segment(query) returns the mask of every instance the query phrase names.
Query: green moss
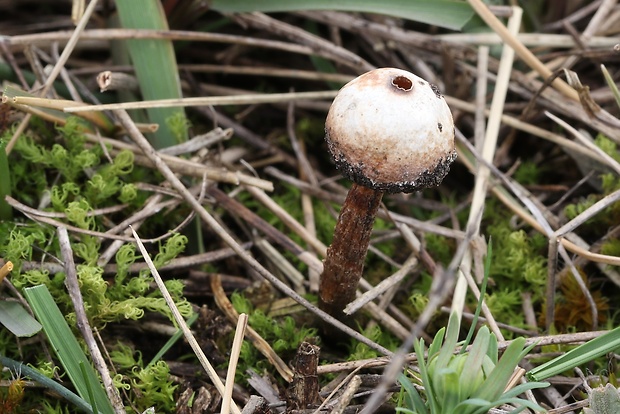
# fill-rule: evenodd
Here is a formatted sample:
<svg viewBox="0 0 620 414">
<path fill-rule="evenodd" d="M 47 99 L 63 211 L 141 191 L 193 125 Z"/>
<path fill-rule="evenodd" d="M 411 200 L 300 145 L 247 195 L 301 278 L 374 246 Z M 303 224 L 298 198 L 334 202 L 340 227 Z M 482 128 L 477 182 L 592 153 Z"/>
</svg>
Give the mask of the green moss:
<svg viewBox="0 0 620 414">
<path fill-rule="evenodd" d="M 413 310 L 412 315 L 419 315 L 423 312 L 427 305 L 429 301 L 428 293 L 424 293 L 421 291 L 417 290 L 409 296 L 409 302 Z"/>
<path fill-rule="evenodd" d="M 598 197 L 594 195 L 590 195 L 586 198 L 582 199 L 576 203 L 567 205 L 564 210 L 564 214 L 569 221 L 573 219 L 583 212 L 588 209 L 594 204 L 598 201 Z"/>
<path fill-rule="evenodd" d="M 309 328 L 298 325 L 294 318 L 290 316 L 275 318 L 270 317 L 260 310 L 254 308 L 249 299 L 238 293 L 233 293 L 230 298 L 234 308 L 240 313 L 248 314 L 248 324 L 264 339 L 270 344 L 275 352 L 285 360 L 292 358 L 300 344 L 306 340 L 314 341 L 317 336 L 317 329 Z M 246 370 L 251 368 L 258 372 L 267 371 L 275 374 L 275 369 L 250 342 L 244 341 L 242 345 L 239 361 L 239 366 L 236 372 L 236 380 L 245 383 Z"/>
<path fill-rule="evenodd" d="M 604 197 L 620 189 L 620 179 L 614 174 L 603 174 L 599 177 L 601 178 L 602 194 L 591 194 L 586 197 L 581 199 L 574 203 L 567 205 L 564 210 L 567 219 L 571 220 L 589 208 Z M 601 212 L 590 219 L 580 229 L 587 232 L 589 229 L 597 232 L 604 231 L 607 227 L 615 225 L 620 218 L 620 203 L 613 203 L 607 207 Z"/>
<path fill-rule="evenodd" d="M 55 404 L 46 399 L 42 403 L 43 412 L 49 414 L 71 414 L 69 407 L 63 404 L 63 402 L 57 400 L 53 400 Z"/>
<path fill-rule="evenodd" d="M 482 223 L 483 228 L 481 232 L 493 240 L 493 258 L 490 265 L 489 278 L 489 283 L 487 291 L 487 304 L 496 319 L 509 324 L 520 327 L 527 327 L 523 316 L 521 292 L 527 292 L 531 294 L 531 299 L 536 310 L 540 310 L 543 302 L 547 276 L 547 259 L 546 252 L 548 247 L 547 240 L 537 232 L 528 232 L 524 229 L 514 229 L 510 223 L 511 214 L 494 199 L 488 199 Z M 475 307 L 474 299 L 470 297 L 472 309 Z M 507 337 L 512 334 L 506 331 Z"/>
<path fill-rule="evenodd" d="M 188 135 L 187 131 L 191 128 L 191 123 L 183 111 L 176 111 L 174 114 L 166 119 L 166 124 L 168 127 L 177 144 L 181 143 L 186 141 Z"/>
<path fill-rule="evenodd" d="M 524 328 L 526 327 L 525 321 L 523 320 L 522 313 L 518 312 L 518 309 L 521 309 L 522 301 L 520 291 L 514 291 L 506 288 L 504 289 L 497 289 L 485 296 L 485 302 L 496 319 L 512 326 Z"/>
<path fill-rule="evenodd" d="M 449 263 L 454 253 L 455 247 L 455 243 L 453 239 L 443 236 L 431 233 L 427 233 L 424 239 L 426 244 L 426 248 L 433 258 L 438 262 L 445 264 Z"/>
<path fill-rule="evenodd" d="M 154 407 L 156 412 L 174 412 L 176 404 L 175 391 L 177 387 L 170 379 L 170 369 L 164 361 L 160 361 L 148 366 L 144 366 L 141 353 L 120 343 L 110 353 L 110 357 L 120 371 L 113 379 L 115 385 L 130 394 L 135 408 L 142 412 L 150 407 Z"/>
<path fill-rule="evenodd" d="M 606 136 L 602 134 L 598 134 L 594 141 L 595 145 L 596 145 L 608 155 L 620 163 L 620 154 L 618 151 L 617 144 Z"/>
<path fill-rule="evenodd" d="M 529 185 L 536 184 L 540 183 L 540 170 L 537 164 L 533 162 L 529 161 L 524 161 L 518 167 L 514 174 L 514 179 L 518 182 L 523 185 Z"/>
<path fill-rule="evenodd" d="M 145 311 L 155 312 L 165 315 L 172 321 L 172 315 L 159 290 L 151 291 L 152 277 L 145 275 L 130 276 L 127 272 L 129 266 L 136 260 L 134 245 L 124 245 L 116 255 L 119 265 L 119 271 L 113 284 L 108 283 L 104 278 L 102 268 L 93 264 L 77 264 L 77 274 L 87 314 L 92 324 L 101 330 L 107 323 L 129 319 L 138 320 L 144 316 Z M 15 286 L 20 289 L 41 284 L 46 285 L 57 302 L 65 312 L 67 320 L 71 325 L 75 326 L 75 316 L 70 298 L 66 292 L 64 285 L 65 274 L 61 272 L 52 276 L 45 271 L 31 270 L 20 274 L 12 279 Z M 161 249 L 155 259 L 160 266 L 181 252 L 186 239 L 180 235 L 175 235 L 162 244 Z M 176 280 L 166 280 L 166 285 L 182 315 L 188 317 L 192 312 L 191 305 L 182 295 L 183 284 Z M 81 243 L 76 243 L 72 246 L 77 255 Z"/>
<path fill-rule="evenodd" d="M 13 262 L 14 266 L 13 274 L 19 274 L 23 261 L 29 261 L 33 259 L 33 246 L 44 246 L 47 242 L 54 234 L 54 230 L 32 222 L 18 226 L 10 222 L 2 222 L 0 225 L 0 257 Z"/>
<path fill-rule="evenodd" d="M 17 199 L 32 206 L 44 205 L 47 210 L 63 213 L 67 216 L 57 219 L 80 229 L 100 231 L 110 226 L 102 220 L 115 220 L 114 215 L 98 216 L 91 215 L 94 210 L 122 203 L 131 203 L 122 213 L 129 214 L 149 195 L 139 191 L 132 182 L 136 176 L 144 177 L 143 181 L 156 183 L 158 178 L 152 171 L 134 167 L 134 155 L 128 151 L 121 151 L 109 162 L 99 146 L 88 147 L 79 122 L 72 120 L 65 126 L 55 130 L 43 123 L 39 129 L 35 120 L 29 136 L 21 136 L 12 154 L 11 178 Z M 127 320 L 138 320 L 150 311 L 164 315 L 172 321 L 172 315 L 159 290 L 153 289 L 153 279 L 147 270 L 138 274 L 129 274 L 129 267 L 139 258 L 133 244 L 123 245 L 116 254 L 117 274 L 112 278 L 103 274 L 103 268 L 97 265 L 103 244 L 97 237 L 72 232 L 70 238 L 85 309 L 91 326 L 102 332 L 109 323 Z M 18 289 L 42 284 L 47 287 L 73 329 L 77 329 L 73 305 L 64 285 L 65 272 L 51 273 L 44 270 L 22 270 L 24 261 L 38 261 L 53 262 L 49 256 L 61 257 L 55 228 L 31 221 L 13 222 L 0 222 L 0 257 L 13 262 L 15 267 L 11 275 L 12 284 Z M 120 370 L 121 379 L 116 378 L 118 386 L 130 387 L 131 406 L 145 409 L 154 405 L 159 413 L 175 411 L 174 386 L 169 380 L 170 374 L 167 366 L 162 362 L 149 367 L 142 366 L 140 361 L 134 360 L 131 368 Z M 26 361 L 39 361 L 37 368 L 51 375 L 56 366 L 43 359 L 38 345 L 23 345 L 18 348 L 14 337 L 4 330 L 0 334 L 0 354 Z M 152 247 L 155 265 L 159 267 L 169 262 L 182 253 L 188 242 L 186 236 L 174 234 Z M 192 314 L 191 304 L 182 296 L 183 284 L 176 280 L 166 280 L 166 285 L 183 316 Z M 45 412 L 65 412 L 65 405 L 42 402 L 36 400 L 36 409 Z M 165 220 L 164 231 L 170 229 L 170 217 Z"/>
<path fill-rule="evenodd" d="M 605 196 L 620 189 L 620 179 L 616 174 L 606 173 L 600 175 L 602 191 L 602 194 L 591 194 L 585 198 L 581 199 L 576 202 L 565 207 L 564 213 L 569 220 L 572 219 L 590 207 L 595 203 Z M 603 228 L 611 225 L 615 225 L 620 217 L 620 203 L 614 203 L 596 216 L 589 220 L 589 224 Z M 618 162 L 620 162 L 620 154 L 616 142 L 599 133 L 594 142 L 597 146 L 608 155 Z"/>
<path fill-rule="evenodd" d="M 620 256 L 620 239 L 614 238 L 613 238 L 604 242 L 601 246 L 601 253 L 605 255 L 614 256 Z"/>
<path fill-rule="evenodd" d="M 380 326 L 375 325 L 370 328 L 361 331 L 362 335 L 390 350 L 394 350 L 399 346 L 400 342 L 399 340 L 389 333 L 382 330 Z M 383 355 L 378 353 L 377 351 L 360 342 L 351 339 L 349 355 L 348 354 L 347 361 L 353 361 L 363 359 L 369 359 L 378 357 Z"/>
</svg>

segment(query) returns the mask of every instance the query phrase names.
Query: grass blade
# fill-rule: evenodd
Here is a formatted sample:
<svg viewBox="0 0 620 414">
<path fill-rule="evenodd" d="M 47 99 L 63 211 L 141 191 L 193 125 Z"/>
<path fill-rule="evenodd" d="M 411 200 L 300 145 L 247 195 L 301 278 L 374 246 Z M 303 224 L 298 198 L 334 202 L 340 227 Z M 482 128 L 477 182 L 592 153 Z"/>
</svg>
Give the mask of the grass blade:
<svg viewBox="0 0 620 414">
<path fill-rule="evenodd" d="M 15 301 L 8 301 L 4 300 L 0 302 L 0 323 L 12 333 L 16 336 L 21 337 L 29 337 L 39 332 L 42 328 L 38 321 L 32 317 L 20 303 Z"/>
<path fill-rule="evenodd" d="M 177 65 L 173 46 L 171 40 L 153 39 L 135 39 L 127 41 L 127 45 L 144 100 L 173 99 L 182 97 Z M 121 24 L 124 28 L 141 29 L 168 30 L 168 24 L 160 1 L 156 0 L 117 0 L 116 4 Z M 168 124 L 171 120 L 185 117 L 184 110 L 180 108 L 152 108 L 147 110 L 150 121 L 159 124 L 159 129 L 149 138 L 153 146 L 158 149 L 175 145 L 182 141 L 187 140 L 187 128 L 175 128 L 174 132 Z M 175 134 L 182 134 L 178 138 Z"/>
<path fill-rule="evenodd" d="M 89 391 L 89 383 L 92 388 L 93 397 L 101 414 L 114 414 L 112 406 L 95 371 L 87 358 L 60 311 L 46 286 L 40 285 L 24 289 L 24 294 L 36 316 L 42 325 L 50 343 L 67 374 L 82 399 L 90 402 Z M 84 368 L 84 375 L 82 371 L 81 364 Z M 100 384 L 95 388 L 93 384 Z"/>
<path fill-rule="evenodd" d="M 484 273 L 480 289 L 480 293 L 479 298 L 471 325 L 466 338 L 462 347 L 459 353 L 464 353 L 467 347 L 470 343 L 475 331 L 477 325 L 479 317 L 482 307 L 487 288 L 491 264 L 492 252 L 492 240 L 489 238 L 487 250 L 487 253 L 484 264 Z"/>
<path fill-rule="evenodd" d="M 224 12 L 249 12 L 253 11 L 272 12 L 279 12 L 303 10 L 331 10 L 376 13 L 394 16 L 454 30 L 459 30 L 470 20 L 474 13 L 473 9 L 466 2 L 454 0 L 386 0 L 382 1 L 370 0 L 341 0 L 336 2 L 332 0 L 307 0 L 303 2 L 298 2 L 287 0 L 263 0 L 258 2 L 254 0 L 213 0 L 211 4 L 212 9 Z"/>
<path fill-rule="evenodd" d="M 488 401 L 495 401 L 501 396 L 515 368 L 526 352 L 523 351 L 523 346 L 526 341 L 522 338 L 517 338 L 508 346 L 498 364 L 485 381 L 473 397 Z"/>
<path fill-rule="evenodd" d="M 617 104 L 620 108 L 620 92 L 612 77 L 606 68 L 605 65 L 601 64 L 601 71 L 602 71 L 607 84 L 610 89 L 611 90 Z"/>
<path fill-rule="evenodd" d="M 420 414 L 427 414 L 428 411 L 422 399 L 412 383 L 408 377 L 404 374 L 400 374 L 398 380 L 401 385 L 403 389 L 405 402 L 405 407 L 411 411 Z"/>
<path fill-rule="evenodd" d="M 97 406 L 97 402 L 95 398 L 95 393 L 91 383 L 88 379 L 88 375 L 86 366 L 83 361 L 80 361 L 79 365 L 85 384 L 88 394 L 89 400 L 92 406 L 93 412 L 98 412 Z"/>
<path fill-rule="evenodd" d="M 601 336 L 575 348 L 564 354 L 531 370 L 527 374 L 528 379 L 535 381 L 540 381 L 591 361 L 608 353 L 620 348 L 620 326 Z"/>
<path fill-rule="evenodd" d="M 150 367 L 157 363 L 166 353 L 169 350 L 183 337 L 183 333 L 182 329 L 178 329 L 174 335 L 170 337 L 170 338 L 151 360 L 147 366 Z M 199 313 L 193 313 L 186 321 L 188 327 L 191 327 L 198 319 Z"/>
</svg>

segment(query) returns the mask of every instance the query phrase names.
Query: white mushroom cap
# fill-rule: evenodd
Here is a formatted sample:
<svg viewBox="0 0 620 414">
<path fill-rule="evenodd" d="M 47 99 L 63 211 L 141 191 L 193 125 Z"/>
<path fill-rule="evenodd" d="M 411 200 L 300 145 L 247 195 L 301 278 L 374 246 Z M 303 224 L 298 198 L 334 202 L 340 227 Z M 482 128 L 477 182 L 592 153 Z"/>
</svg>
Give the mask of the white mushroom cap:
<svg viewBox="0 0 620 414">
<path fill-rule="evenodd" d="M 456 159 L 453 118 L 446 102 L 435 86 L 409 72 L 393 68 L 381 68 L 366 73 L 349 82 L 341 89 L 331 105 L 326 121 L 326 141 L 337 168 L 352 181 L 370 188 L 391 193 L 398 192 L 410 192 L 439 185 L 449 170 L 450 164 Z"/>
</svg>

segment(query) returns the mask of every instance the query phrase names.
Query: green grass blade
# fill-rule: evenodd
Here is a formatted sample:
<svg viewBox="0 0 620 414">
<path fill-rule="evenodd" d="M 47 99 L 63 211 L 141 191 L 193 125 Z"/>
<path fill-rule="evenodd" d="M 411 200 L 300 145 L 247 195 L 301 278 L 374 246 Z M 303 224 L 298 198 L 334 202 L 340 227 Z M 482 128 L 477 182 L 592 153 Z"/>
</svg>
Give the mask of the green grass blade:
<svg viewBox="0 0 620 414">
<path fill-rule="evenodd" d="M 148 367 L 152 366 L 156 363 L 161 359 L 162 359 L 166 352 L 173 347 L 176 342 L 183 337 L 183 331 L 179 328 L 174 335 L 170 338 L 152 359 L 148 366 Z M 187 326 L 191 327 L 198 318 L 198 313 L 193 313 L 187 320 Z"/>
<path fill-rule="evenodd" d="M 620 106 L 620 92 L 612 77 L 606 68 L 605 65 L 601 64 L 601 69 L 603 73 L 605 79 L 608 86 L 612 92 L 618 106 L 619 108 Z"/>
<path fill-rule="evenodd" d="M 79 365 L 85 385 L 87 390 L 90 403 L 92 407 L 93 412 L 98 412 L 96 399 L 95 398 L 95 393 L 91 383 L 89 380 L 89 377 L 85 363 L 82 361 L 80 361 Z"/>
<path fill-rule="evenodd" d="M 433 388 L 427 364 L 424 353 L 424 339 L 419 339 L 418 341 L 414 341 L 414 350 L 418 359 L 418 365 L 422 382 L 425 388 L 427 403 L 431 413 L 437 412 L 437 404 L 435 392 Z M 431 359 L 431 354 L 429 350 L 429 363 Z M 439 331 L 443 331 L 443 328 Z M 441 335 L 443 338 L 443 333 Z"/>
<path fill-rule="evenodd" d="M 436 334 L 432 342 L 429 346 L 428 352 L 428 356 L 429 360 L 430 358 L 441 350 L 441 345 L 443 344 L 443 340 L 445 335 L 446 328 L 442 327 Z"/>
<path fill-rule="evenodd" d="M 445 338 L 442 346 L 439 352 L 437 366 L 442 368 L 447 367 L 449 362 L 452 358 L 458 339 L 460 324 L 457 314 L 453 312 L 450 315 L 446 332 Z"/>
<path fill-rule="evenodd" d="M 469 353 L 467 355 L 465 365 L 460 375 L 459 381 L 461 384 L 460 391 L 461 395 L 461 399 L 472 394 L 476 387 L 475 379 L 479 374 L 482 379 L 482 366 L 486 357 L 491 335 L 487 327 L 482 327 L 479 331 Z"/>
<path fill-rule="evenodd" d="M 123 40 L 112 40 L 110 43 L 110 48 L 111 58 L 114 65 L 125 66 L 131 66 L 131 59 L 127 43 Z M 132 102 L 140 100 L 140 91 L 129 88 L 122 88 L 115 91 L 116 99 L 121 102 Z M 134 110 L 127 111 L 136 123 L 148 123 L 149 121 L 146 111 L 138 109 Z M 117 14 L 111 16 L 108 23 L 110 27 L 120 27 L 121 25 Z"/>
<path fill-rule="evenodd" d="M 249 12 L 253 11 L 272 12 L 282 12 L 302 10 L 331 10 L 375 13 L 389 15 L 459 31 L 473 16 L 474 12 L 467 2 L 456 0 L 344 0 L 335 1 L 331 0 L 308 0 L 301 2 L 286 0 L 212 0 L 210 8 L 223 12 Z"/>
<path fill-rule="evenodd" d="M 93 397 L 101 414 L 115 414 L 112 406 L 94 369 L 90 363 L 45 285 L 40 285 L 24 289 L 24 294 L 47 336 L 49 341 L 65 371 L 82 399 L 89 401 L 88 385 L 100 384 L 92 389 Z M 85 376 L 82 372 L 81 363 L 85 370 Z"/>
<path fill-rule="evenodd" d="M 171 41 L 160 39 L 136 39 L 126 41 L 144 100 L 149 100 L 181 98 L 181 89 L 174 49 Z M 162 30 L 168 30 L 168 25 L 160 0 L 117 0 L 116 4 L 121 24 L 124 28 Z M 153 108 L 146 111 L 151 122 L 159 124 L 159 130 L 149 138 L 153 146 L 158 149 L 175 145 L 187 139 L 187 129 L 173 131 L 168 124 L 169 120 L 185 116 L 184 110 L 180 108 Z"/>
<path fill-rule="evenodd" d="M 418 414 L 427 414 L 428 411 L 422 399 L 408 377 L 401 373 L 398 380 L 402 387 L 403 388 L 405 408 L 409 410 Z"/>
<path fill-rule="evenodd" d="M 461 354 L 464 353 L 467 347 L 470 343 L 475 331 L 478 321 L 479 316 L 482 309 L 483 302 L 488 282 L 490 272 L 492 253 L 492 241 L 493 240 L 489 239 L 487 250 L 487 253 L 484 264 L 484 273 L 482 283 L 480 289 L 480 295 L 471 325 L 466 338 L 462 347 L 460 351 Z"/>
<path fill-rule="evenodd" d="M 0 323 L 14 335 L 18 337 L 29 337 L 40 331 L 42 327 L 26 310 L 21 303 L 14 301 L 8 301 L 4 300 L 0 302 Z"/>
<path fill-rule="evenodd" d="M 5 201 L 5 197 L 11 194 L 11 184 L 10 180 L 8 158 L 5 150 L 7 142 L 3 138 L 0 142 L 0 220 L 12 220 L 12 207 Z"/>
<path fill-rule="evenodd" d="M 495 368 L 480 387 L 473 397 L 488 401 L 495 401 L 501 396 L 515 368 L 525 354 L 523 348 L 525 342 L 525 338 L 516 338 L 507 348 Z"/>
<path fill-rule="evenodd" d="M 527 377 L 533 381 L 540 381 L 591 361 L 606 354 L 615 350 L 620 349 L 620 326 L 603 335 L 573 349 L 564 354 L 533 369 L 527 373 Z"/>
</svg>

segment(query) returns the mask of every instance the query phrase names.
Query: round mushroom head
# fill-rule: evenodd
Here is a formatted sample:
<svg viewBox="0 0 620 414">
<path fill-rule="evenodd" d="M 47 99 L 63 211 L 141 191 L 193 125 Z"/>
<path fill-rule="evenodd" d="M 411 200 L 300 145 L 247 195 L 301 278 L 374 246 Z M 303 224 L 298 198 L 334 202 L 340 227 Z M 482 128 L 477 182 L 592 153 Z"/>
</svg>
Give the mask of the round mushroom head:
<svg viewBox="0 0 620 414">
<path fill-rule="evenodd" d="M 456 158 L 454 139 L 454 126 L 451 112 L 445 100 L 435 86 L 409 72 L 394 68 L 379 68 L 363 74 L 343 86 L 333 101 L 327 116 L 325 128 L 328 147 L 336 166 L 343 174 L 356 183 L 373 189 L 390 193 L 401 192 L 412 192 L 439 185 L 449 170 L 449 166 Z"/>
</svg>

